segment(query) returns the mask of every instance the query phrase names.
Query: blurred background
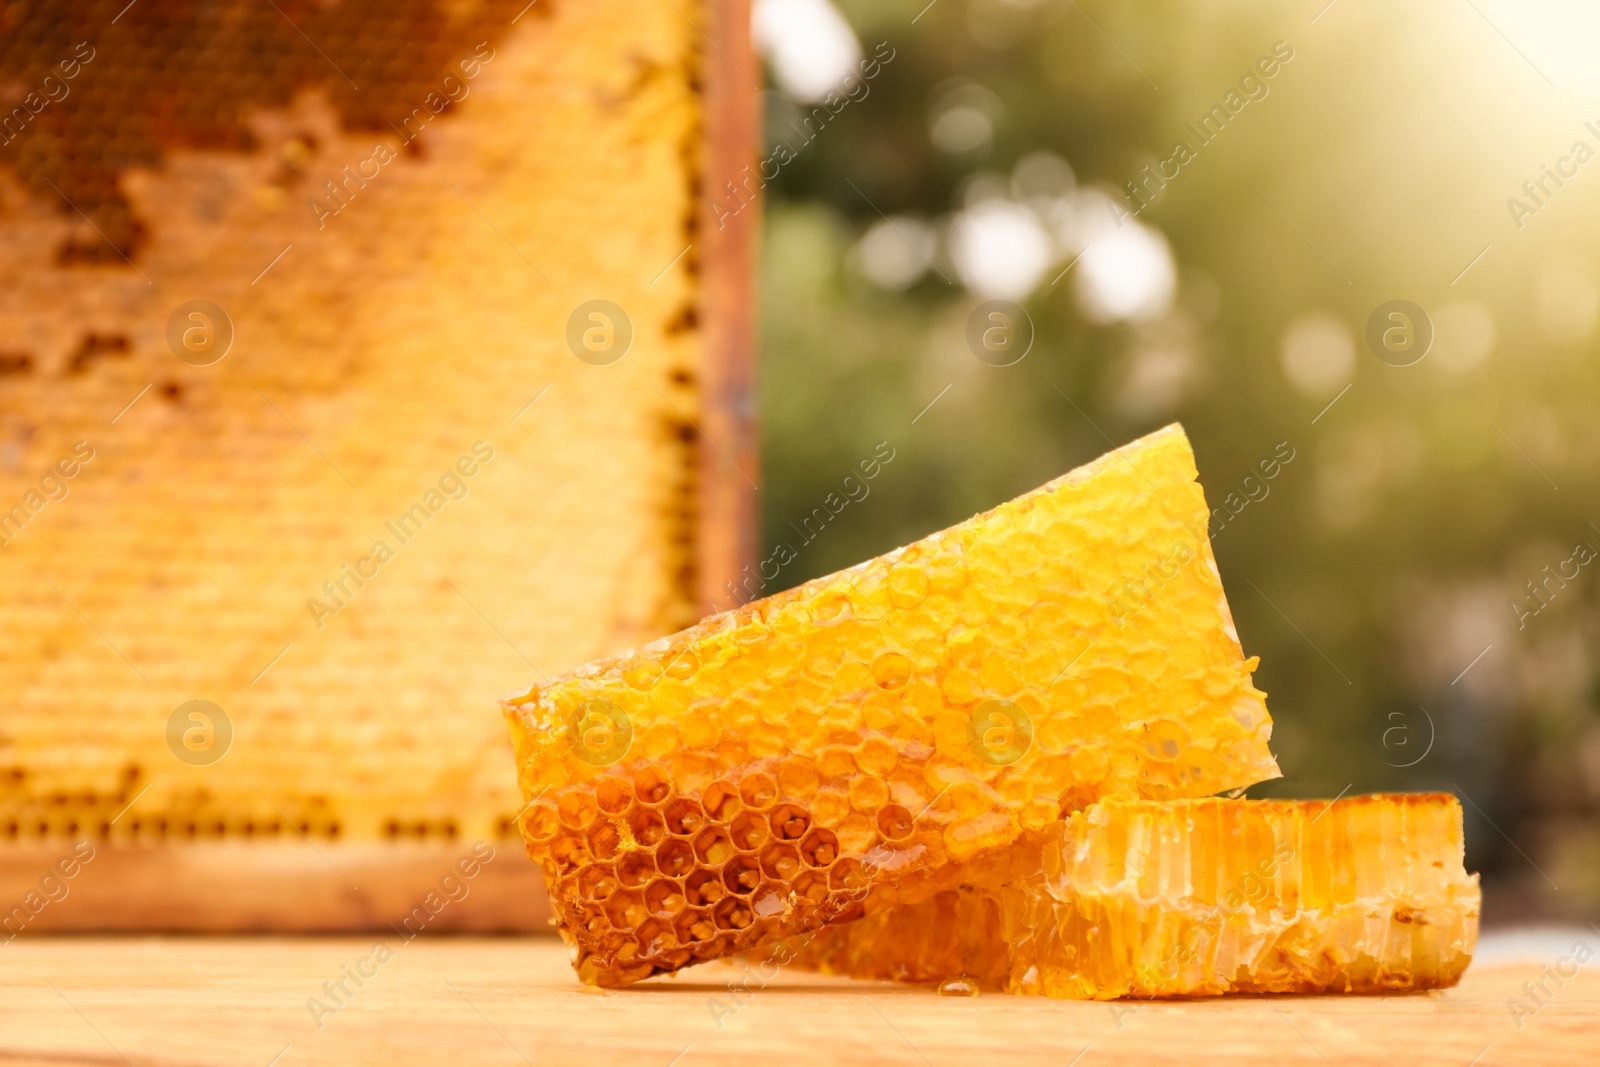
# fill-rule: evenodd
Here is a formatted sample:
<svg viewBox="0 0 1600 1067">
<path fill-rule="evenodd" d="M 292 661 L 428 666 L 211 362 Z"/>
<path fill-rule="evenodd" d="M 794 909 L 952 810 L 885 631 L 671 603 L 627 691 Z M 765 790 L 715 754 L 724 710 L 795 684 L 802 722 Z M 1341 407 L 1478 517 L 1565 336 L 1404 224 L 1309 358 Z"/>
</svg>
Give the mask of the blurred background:
<svg viewBox="0 0 1600 1067">
<path fill-rule="evenodd" d="M 1189 431 L 1213 513 L 1211 535 L 1246 653 L 1259 656 L 1283 778 L 1251 793 L 1306 796 L 1377 790 L 1453 790 L 1466 807 L 1469 868 L 1483 871 L 1487 922 L 1583 917 L 1600 908 L 1600 582 L 1589 565 L 1600 548 L 1600 378 L 1597 373 L 1600 74 L 1589 53 L 1600 15 L 1579 3 L 1155 3 L 1129 5 L 1090 0 L 758 0 L 753 28 L 768 69 L 758 365 L 764 557 L 788 542 L 797 557 L 758 591 L 766 594 L 879 553 L 1010 498 L 1143 433 L 1177 420 Z M 1018 304 L 1034 338 L 1022 359 L 981 358 L 967 330 L 982 302 Z M 811 540 L 799 528 L 853 466 L 882 447 L 895 458 Z"/>
</svg>

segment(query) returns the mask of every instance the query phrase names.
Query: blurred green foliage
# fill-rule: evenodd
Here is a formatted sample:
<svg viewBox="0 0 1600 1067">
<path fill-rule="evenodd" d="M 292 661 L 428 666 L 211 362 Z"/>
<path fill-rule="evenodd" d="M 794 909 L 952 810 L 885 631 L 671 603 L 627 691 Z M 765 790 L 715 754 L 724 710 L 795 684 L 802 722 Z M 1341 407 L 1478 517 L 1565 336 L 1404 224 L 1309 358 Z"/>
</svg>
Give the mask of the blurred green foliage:
<svg viewBox="0 0 1600 1067">
<path fill-rule="evenodd" d="M 1319 5 L 940 0 L 912 24 L 920 2 L 845 0 L 840 5 L 867 50 L 889 41 L 895 61 L 768 186 L 762 257 L 759 363 L 765 536 L 774 545 L 883 440 L 896 450 L 866 499 L 847 508 L 764 592 L 850 565 L 990 507 L 1171 420 L 1185 424 L 1214 508 L 1285 441 L 1295 456 L 1257 499 L 1212 533 L 1245 651 L 1259 656 L 1285 778 L 1254 793 L 1308 796 L 1383 789 L 1458 791 L 1468 798 L 1469 861 L 1492 888 L 1489 915 L 1576 914 L 1600 905 L 1600 676 L 1594 651 L 1600 630 L 1599 566 L 1543 593 L 1550 606 L 1520 619 L 1513 601 L 1539 606 L 1527 588 L 1582 541 L 1599 549 L 1600 387 L 1595 371 L 1593 244 L 1600 173 L 1583 174 L 1519 231 L 1504 202 L 1582 132 L 1582 94 L 1557 91 L 1474 15 L 1337 6 L 1311 22 Z M 883 214 L 936 218 L 959 208 L 964 185 L 985 171 L 1004 177 L 1025 154 L 1049 150 L 1071 163 L 1079 185 L 1111 190 L 1156 160 L 1277 41 L 1290 42 L 1296 57 L 1141 217 L 1165 233 L 1181 272 L 1175 305 L 1159 323 L 1096 325 L 1086 320 L 1053 267 L 1025 303 L 1038 332 L 1032 352 L 1014 367 L 988 367 L 968 352 L 963 331 L 977 297 L 963 290 L 945 258 L 906 291 L 878 289 L 853 264 L 852 247 Z M 1481 362 L 1439 350 L 1410 368 L 1381 363 L 1363 340 L 1372 309 L 1397 296 L 1492 323 L 1493 341 Z M 1281 354 L 1287 329 L 1311 310 L 1333 317 L 1355 343 L 1349 394 L 1295 388 Z M 991 141 L 967 153 L 940 152 L 930 137 L 931 110 L 955 78 L 981 85 L 1000 103 Z M 1137 368 L 1153 346 L 1182 349 L 1182 388 L 1143 395 Z M 775 138 L 797 106 L 773 92 L 768 116 Z"/>
</svg>

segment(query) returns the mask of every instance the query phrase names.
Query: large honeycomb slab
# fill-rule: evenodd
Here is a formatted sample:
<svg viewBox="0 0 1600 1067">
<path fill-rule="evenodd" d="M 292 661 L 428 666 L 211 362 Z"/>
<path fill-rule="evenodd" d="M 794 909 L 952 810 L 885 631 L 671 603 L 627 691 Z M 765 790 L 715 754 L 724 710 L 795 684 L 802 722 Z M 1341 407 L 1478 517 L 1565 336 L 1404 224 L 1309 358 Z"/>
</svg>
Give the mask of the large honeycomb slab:
<svg viewBox="0 0 1600 1067">
<path fill-rule="evenodd" d="M 152 2 L 28 0 L 0 5 L 0 114 L 68 69 L 70 94 L 0 137 L 0 357 L 0 846 L 101 840 L 179 849 L 239 841 L 437 844 L 508 838 L 521 802 L 503 764 L 509 740 L 482 703 L 533 667 L 553 674 L 686 625 L 719 563 L 711 545 L 738 532 L 707 500 L 736 470 L 700 471 L 698 426 L 715 436 L 727 324 L 708 279 L 726 273 L 726 237 L 699 233 L 712 91 L 725 79 L 749 88 L 700 35 L 743 7 L 606 0 L 406 0 Z M 633 329 L 625 359 L 587 363 L 568 346 L 564 324 L 597 295 L 624 309 Z M 194 300 L 212 301 L 231 323 L 232 348 L 200 358 L 174 337 Z M 233 740 L 195 756 L 167 732 L 196 699 L 215 705 Z"/>
<path fill-rule="evenodd" d="M 516 748 L 529 854 L 543 866 L 559 924 L 585 981 L 618 985 L 752 947 L 798 929 L 857 917 L 958 884 L 965 865 L 983 861 L 1101 797 L 1195 797 L 1239 788 L 1279 774 L 1267 746 L 1271 723 L 1234 630 L 1206 535 L 1207 511 L 1187 438 L 1173 425 L 1004 505 L 888 555 L 716 617 L 622 657 L 600 661 L 505 701 Z"/>
<path fill-rule="evenodd" d="M 922 982 L 964 978 L 1011 992 L 1080 999 L 1265 993 L 1390 992 L 1453 986 L 1469 963 L 1477 932 L 1480 898 L 1477 876 L 1463 870 L 1462 808 L 1452 795 L 1433 794 L 1357 797 L 1334 802 L 1191 800 L 1162 803 L 1108 800 L 1051 828 L 1038 848 L 1015 851 L 959 888 L 843 926 L 830 927 L 783 948 L 783 958 L 800 966 L 860 977 Z"/>
</svg>

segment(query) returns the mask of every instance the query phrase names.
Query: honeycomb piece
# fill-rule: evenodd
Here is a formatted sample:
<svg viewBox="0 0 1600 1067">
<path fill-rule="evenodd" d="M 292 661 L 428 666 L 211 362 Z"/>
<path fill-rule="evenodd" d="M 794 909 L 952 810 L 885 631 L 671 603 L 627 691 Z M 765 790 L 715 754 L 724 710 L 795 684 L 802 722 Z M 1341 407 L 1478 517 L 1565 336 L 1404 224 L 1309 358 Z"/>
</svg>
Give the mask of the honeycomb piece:
<svg viewBox="0 0 1600 1067">
<path fill-rule="evenodd" d="M 1057 825 L 1037 847 L 1014 849 L 1002 864 L 924 902 L 897 906 L 853 924 L 827 928 L 782 950 L 797 965 L 860 977 L 932 982 L 963 976 L 1012 992 L 1082 999 L 1260 993 L 1389 992 L 1453 986 L 1468 964 L 1476 937 L 1480 900 L 1477 878 L 1463 869 L 1462 810 L 1453 796 L 1434 794 L 1359 797 L 1336 801 L 1105 801 Z"/>
<path fill-rule="evenodd" d="M 702 495 L 700 426 L 735 460 L 744 454 L 720 429 L 738 326 L 720 310 L 742 261 L 733 220 L 714 239 L 694 232 L 716 158 L 704 146 L 727 121 L 720 83 L 746 84 L 700 35 L 727 20 L 713 3 L 487 0 L 3 0 L 0 18 L 0 691 L 0 840 L 66 849 L 85 837 L 134 843 L 153 873 L 170 849 L 232 849 L 232 842 L 379 844 L 439 847 L 511 837 L 522 800 L 500 757 L 509 740 L 482 703 L 530 667 L 553 673 L 688 625 L 723 564 L 713 547 L 737 533 L 732 501 Z M 196 875 L 175 886 L 152 873 L 134 879 L 126 907 L 81 921 L 106 926 L 199 922 L 227 883 Z M 574 353 L 562 324 L 599 294 L 625 310 L 634 334 L 621 363 L 595 366 Z M 333 898 L 281 903 L 278 921 L 320 930 L 351 915 Z M 268 850 L 244 849 L 240 861 L 272 868 Z M 201 731 L 185 706 L 214 704 Z"/>
<path fill-rule="evenodd" d="M 1271 723 L 1234 631 L 1206 534 L 1208 515 L 1186 436 L 1173 425 L 1024 496 L 886 556 L 714 617 L 633 653 L 593 664 L 505 701 L 527 807 L 521 823 L 530 855 L 543 866 L 558 921 L 583 981 L 615 985 L 753 947 L 797 929 L 850 919 L 960 883 L 964 870 L 1104 796 L 1198 796 L 1236 789 L 1279 774 L 1267 746 Z M 682 884 L 685 907 L 675 918 L 638 925 L 648 905 L 630 894 L 656 874 Z"/>
</svg>

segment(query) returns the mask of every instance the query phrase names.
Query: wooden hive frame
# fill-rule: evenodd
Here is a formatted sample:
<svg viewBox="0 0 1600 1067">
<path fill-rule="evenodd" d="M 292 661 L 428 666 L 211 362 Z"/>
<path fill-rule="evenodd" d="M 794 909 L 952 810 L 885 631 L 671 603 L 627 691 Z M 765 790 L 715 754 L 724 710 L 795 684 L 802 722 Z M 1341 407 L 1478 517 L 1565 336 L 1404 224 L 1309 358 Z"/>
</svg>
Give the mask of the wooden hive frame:
<svg viewBox="0 0 1600 1067">
<path fill-rule="evenodd" d="M 449 895 L 441 879 L 470 880 L 470 895 L 428 917 L 429 930 L 543 930 L 548 913 L 537 868 L 520 857 L 521 845 L 507 819 L 478 846 L 472 832 L 412 838 L 405 834 L 349 835 L 344 839 L 284 832 L 272 840 L 129 832 L 122 814 L 67 834 L 57 822 L 44 833 L 32 832 L 29 814 L 47 799 L 0 794 L 0 861 L 0 909 L 17 920 L 3 934 L 88 930 L 257 931 L 396 929 L 427 900 Z M 694 60 L 688 83 L 701 99 L 685 203 L 693 205 L 684 265 L 693 279 L 698 406 L 682 420 L 694 428 L 683 483 L 692 495 L 690 589 L 682 591 L 697 601 L 654 625 L 685 622 L 694 612 L 725 607 L 729 584 L 754 557 L 756 453 L 753 421 L 751 284 L 757 204 L 731 214 L 717 208 L 713 191 L 741 178 L 758 142 L 758 66 L 749 41 L 749 0 L 705 0 L 700 6 L 669 4 L 676 17 L 693 23 Z M 0 774 L 5 774 L 5 747 L 31 727 L 13 713 L 0 713 Z M 465 693 L 500 730 L 493 692 Z M 483 770 L 515 788 L 508 745 L 502 763 Z M 138 802 L 137 780 L 106 800 Z M 62 742 L 53 757 L 70 765 L 74 749 Z M 4 652 L 0 650 L 0 680 L 7 676 Z M 0 416 L 6 402 L 0 379 Z"/>
</svg>

